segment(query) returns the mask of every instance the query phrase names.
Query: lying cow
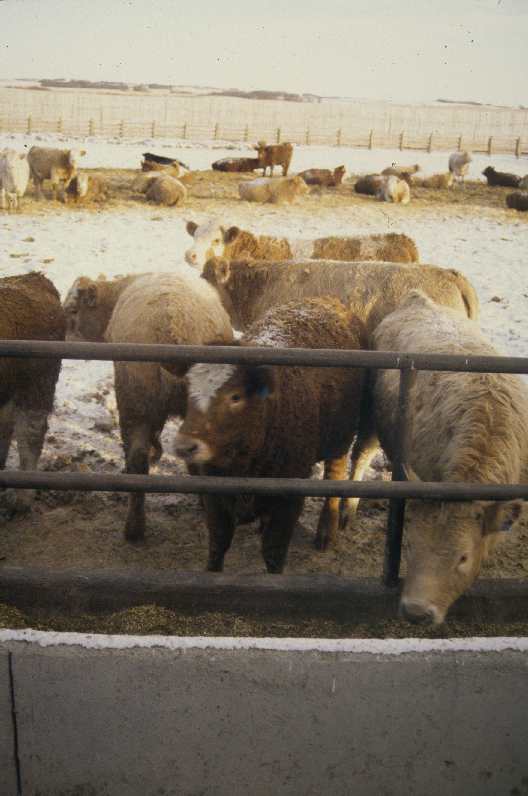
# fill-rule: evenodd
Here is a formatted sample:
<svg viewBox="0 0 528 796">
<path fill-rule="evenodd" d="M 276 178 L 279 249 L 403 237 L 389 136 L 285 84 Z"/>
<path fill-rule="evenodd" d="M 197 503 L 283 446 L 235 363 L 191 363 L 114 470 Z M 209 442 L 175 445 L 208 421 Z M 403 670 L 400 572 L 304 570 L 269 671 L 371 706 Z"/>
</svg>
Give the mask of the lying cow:
<svg viewBox="0 0 528 796">
<path fill-rule="evenodd" d="M 521 212 L 524 212 L 528 211 L 528 193 L 524 192 L 514 192 L 506 196 L 506 205 L 510 208 L 515 209 Z"/>
<path fill-rule="evenodd" d="M 492 165 L 483 170 L 482 174 L 486 177 L 488 185 L 493 187 L 497 186 L 517 188 L 521 180 L 521 177 L 512 173 L 496 171 Z"/>
<path fill-rule="evenodd" d="M 78 173 L 70 182 L 65 192 L 65 198 L 71 199 L 77 203 L 81 202 L 85 203 L 90 202 L 105 202 L 108 198 L 108 186 L 105 180 L 99 177 L 82 173 Z"/>
<path fill-rule="evenodd" d="M 42 183 L 47 179 L 51 181 L 54 200 L 59 192 L 60 200 L 65 201 L 65 192 L 70 182 L 77 175 L 78 158 L 86 154 L 85 150 L 76 151 L 71 149 L 65 150 L 32 146 L 28 154 L 28 160 L 32 179 L 35 185 L 37 200 L 42 197 Z"/>
<path fill-rule="evenodd" d="M 381 175 L 386 176 L 395 176 L 403 178 L 403 175 L 413 175 L 422 169 L 419 164 L 416 164 L 408 166 L 398 166 L 394 163 L 393 165 L 382 170 Z"/>
<path fill-rule="evenodd" d="M 528 482 L 528 389 L 517 375 L 490 373 L 419 371 L 410 393 L 410 432 L 407 464 L 410 478 L 427 481 L 505 484 Z M 407 500 L 405 515 L 404 552 L 407 573 L 400 605 L 403 616 L 412 621 L 443 622 L 450 606 L 476 579 L 482 562 L 497 541 L 500 531 L 508 530 L 519 515 L 520 502 L 464 502 Z M 480 332 L 476 324 L 447 308 L 438 306 L 421 291 L 412 291 L 397 309 L 380 323 L 371 340 L 374 349 L 411 353 L 495 356 L 499 354 Z M 378 439 L 390 460 L 395 454 L 395 419 L 397 415 L 399 387 L 399 371 L 378 370 L 373 377 L 359 436 L 353 448 L 351 478 L 359 479 L 377 448 Z"/>
<path fill-rule="evenodd" d="M 368 260 L 415 263 L 419 261 L 418 250 L 413 240 L 404 234 L 389 233 L 353 236 L 347 237 L 329 237 L 310 240 L 299 240 L 266 236 L 257 236 L 250 232 L 234 226 L 227 228 L 212 220 L 200 225 L 190 221 L 186 225 L 187 232 L 193 237 L 193 245 L 184 253 L 187 263 L 201 270 L 207 261 L 213 257 L 220 257 L 228 260 L 245 259 L 283 261 L 300 257 L 349 261 Z"/>
<path fill-rule="evenodd" d="M 479 319 L 479 303 L 475 290 L 467 279 L 458 271 L 427 265 L 417 267 L 404 264 L 363 262 L 350 263 L 320 260 L 299 260 L 287 262 L 232 261 L 213 259 L 206 263 L 202 276 L 217 289 L 224 306 L 231 316 L 233 327 L 242 331 L 272 308 L 289 301 L 293 296 L 297 299 L 329 295 L 341 299 L 372 330 L 384 317 L 395 309 L 406 294 L 413 289 L 420 289 L 440 304 L 451 307 L 466 317 Z"/>
<path fill-rule="evenodd" d="M 259 158 L 223 158 L 212 163 L 212 169 L 217 171 L 238 173 L 239 172 L 251 172 L 258 168 L 261 168 L 261 166 Z"/>
<path fill-rule="evenodd" d="M 431 189 L 446 189 L 452 186 L 454 179 L 454 175 L 450 172 L 444 173 L 434 174 L 428 177 L 421 178 L 413 178 L 413 186 L 420 187 Z"/>
<path fill-rule="evenodd" d="M 30 172 L 28 160 L 25 153 L 19 153 L 11 149 L 5 149 L 0 154 L 0 208 L 4 210 L 9 209 L 18 210 L 18 200 L 25 194 L 28 185 Z"/>
<path fill-rule="evenodd" d="M 166 156 L 162 156 L 152 153 L 143 153 L 142 169 L 145 163 L 144 171 L 155 170 L 155 164 L 162 167 L 169 167 L 175 165 L 177 165 L 189 171 L 189 167 L 177 158 L 171 158 Z"/>
<path fill-rule="evenodd" d="M 37 469 L 48 424 L 48 417 L 53 408 L 55 389 L 61 366 L 61 359 L 0 358 L 0 469 L 4 468 L 12 439 L 16 439 L 20 470 L 32 471 Z M 52 283 L 44 275 L 35 272 L 24 275 L 0 278 L 0 338 L 10 340 L 65 340 L 65 318 L 61 307 L 59 295 Z M 6 496 L 11 510 L 26 510 L 29 506 L 32 494 L 29 490 L 21 490 L 15 499 L 11 492 Z"/>
<path fill-rule="evenodd" d="M 282 204 L 287 203 L 292 203 L 304 195 L 309 192 L 309 188 L 301 177 L 297 176 L 271 179 L 263 177 L 239 183 L 239 194 L 241 199 L 251 202 Z"/>
<path fill-rule="evenodd" d="M 363 375 L 361 370 L 348 368 L 295 368 L 236 365 L 197 364 L 190 368 L 187 378 L 188 389 L 187 412 L 175 444 L 175 453 L 204 475 L 298 478 L 307 478 L 318 461 L 325 460 L 325 477 L 342 480 L 346 475 L 348 450 L 356 431 Z M 269 312 L 242 337 L 241 346 L 350 349 L 361 348 L 364 343 L 364 327 L 336 299 L 322 298 L 289 303 Z M 283 570 L 292 533 L 303 508 L 303 498 L 292 496 L 264 496 L 255 498 L 255 514 L 261 518 L 262 552 L 268 572 L 279 573 Z M 204 499 L 209 535 L 208 571 L 222 571 L 225 554 L 231 543 L 237 519 L 237 497 L 206 495 Z M 339 519 L 339 499 L 326 499 L 319 521 L 316 544 L 323 549 L 335 538 Z"/>
<path fill-rule="evenodd" d="M 329 169 L 309 169 L 301 172 L 297 175 L 303 178 L 307 185 L 315 185 L 323 187 L 336 187 L 341 184 L 346 170 L 344 165 L 342 165 L 335 168 L 333 171 Z"/>
<path fill-rule="evenodd" d="M 265 141 L 261 141 L 253 148 L 257 150 L 259 163 L 258 167 L 263 169 L 263 176 L 265 176 L 268 168 L 270 169 L 270 176 L 273 176 L 273 172 L 274 166 L 278 165 L 282 166 L 283 176 L 287 176 L 293 153 L 293 145 L 290 143 L 267 145 Z"/>
<path fill-rule="evenodd" d="M 371 175 L 366 175 L 357 179 L 354 186 L 354 191 L 358 193 L 366 195 L 377 196 L 381 187 L 384 183 L 385 179 L 382 175 L 376 174 L 369 174 Z"/>
<path fill-rule="evenodd" d="M 395 176 L 386 176 L 380 185 L 376 196 L 381 201 L 396 203 L 400 203 L 405 205 L 409 204 L 411 197 L 409 185 L 407 181 Z"/>
</svg>

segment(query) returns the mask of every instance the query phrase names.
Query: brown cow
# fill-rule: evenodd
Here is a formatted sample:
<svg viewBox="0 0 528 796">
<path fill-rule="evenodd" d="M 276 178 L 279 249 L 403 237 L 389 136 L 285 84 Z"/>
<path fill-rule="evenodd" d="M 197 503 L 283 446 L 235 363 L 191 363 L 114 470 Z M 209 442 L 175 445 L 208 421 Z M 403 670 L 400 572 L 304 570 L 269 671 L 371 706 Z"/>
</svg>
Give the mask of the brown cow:
<svg viewBox="0 0 528 796">
<path fill-rule="evenodd" d="M 335 168 L 333 171 L 329 169 L 310 169 L 300 172 L 299 174 L 308 185 L 317 185 L 323 187 L 336 187 L 341 184 L 346 170 L 344 165 L 342 165 Z"/>
<path fill-rule="evenodd" d="M 207 475 L 307 478 L 317 461 L 325 460 L 325 476 L 331 479 L 342 479 L 346 473 L 348 449 L 356 431 L 363 375 L 360 369 L 334 368 L 296 368 L 199 364 L 191 367 L 187 377 L 188 389 L 187 412 L 175 445 L 175 453 Z M 357 349 L 365 343 L 362 323 L 349 313 L 339 301 L 327 297 L 288 303 L 273 310 L 252 326 L 242 340 L 243 346 Z M 303 497 L 268 496 L 255 498 L 255 513 L 261 517 L 262 551 L 268 573 L 280 573 L 283 569 L 292 532 L 303 507 Z M 204 498 L 209 534 L 209 571 L 222 571 L 225 554 L 230 546 L 237 518 L 237 498 L 208 495 Z M 317 547 L 324 548 L 335 538 L 339 519 L 339 499 L 326 499 L 320 518 L 316 541 Z"/>
<path fill-rule="evenodd" d="M 61 366 L 61 359 L 32 359 L 0 358 L 0 469 L 4 468 L 12 438 L 16 438 L 20 470 L 36 470 L 48 425 L 48 417 L 52 410 L 56 384 Z M 65 340 L 65 318 L 61 307 L 59 294 L 51 282 L 43 275 L 35 272 L 24 275 L 0 278 L 0 338 L 14 340 Z M 15 499 L 10 491 L 5 497 L 11 510 L 26 510 L 29 506 L 32 495 L 28 490 L 23 490 Z"/>
<path fill-rule="evenodd" d="M 283 172 L 283 176 L 287 175 L 293 154 L 293 145 L 290 143 L 267 145 L 265 141 L 261 141 L 253 148 L 257 150 L 259 162 L 259 168 L 263 168 L 263 176 L 265 176 L 268 166 L 270 170 L 270 176 L 273 176 L 273 170 L 275 165 L 282 165 Z"/>
</svg>

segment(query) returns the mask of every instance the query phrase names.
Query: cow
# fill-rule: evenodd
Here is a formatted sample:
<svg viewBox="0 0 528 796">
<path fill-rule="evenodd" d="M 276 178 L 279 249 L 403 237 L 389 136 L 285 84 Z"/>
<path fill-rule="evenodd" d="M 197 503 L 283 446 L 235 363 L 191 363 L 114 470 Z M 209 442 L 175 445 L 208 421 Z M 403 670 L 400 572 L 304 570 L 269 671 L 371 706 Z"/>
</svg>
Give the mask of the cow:
<svg viewBox="0 0 528 796">
<path fill-rule="evenodd" d="M 0 154 L 0 208 L 4 210 L 9 209 L 18 210 L 18 200 L 25 194 L 28 185 L 30 172 L 28 160 L 24 153 L 19 153 L 11 149 L 5 149 Z"/>
<path fill-rule="evenodd" d="M 287 176 L 293 153 L 293 145 L 289 143 L 267 145 L 265 141 L 259 141 L 254 147 L 258 154 L 259 165 L 258 167 L 263 169 L 263 176 L 265 176 L 268 168 L 270 169 L 270 176 L 273 176 L 273 172 L 274 166 L 278 165 L 282 166 L 283 176 Z"/>
<path fill-rule="evenodd" d="M 516 188 L 518 187 L 521 180 L 521 177 L 512 173 L 502 172 L 496 171 L 493 166 L 488 166 L 483 170 L 482 175 L 486 177 L 488 185 L 493 187 L 498 186 Z"/>
<path fill-rule="evenodd" d="M 85 150 L 76 151 L 71 149 L 65 150 L 34 146 L 29 150 L 28 157 L 31 176 L 35 185 L 37 200 L 42 197 L 42 184 L 47 178 L 51 181 L 54 200 L 58 194 L 61 201 L 65 201 L 65 192 L 70 182 L 77 173 L 78 157 L 86 154 Z"/>
<path fill-rule="evenodd" d="M 223 158 L 212 163 L 212 169 L 217 171 L 238 173 L 241 172 L 251 172 L 258 168 L 261 168 L 261 166 L 259 158 Z"/>
<path fill-rule="evenodd" d="M 344 164 L 335 168 L 333 171 L 329 169 L 309 169 L 301 172 L 297 175 L 303 178 L 307 185 L 315 185 L 323 187 L 336 187 L 341 184 L 346 170 Z"/>
<path fill-rule="evenodd" d="M 448 165 L 449 170 L 453 175 L 456 182 L 463 182 L 466 175 L 469 169 L 469 165 L 472 160 L 471 154 L 467 151 L 462 151 L 453 153 L 449 156 Z"/>
</svg>

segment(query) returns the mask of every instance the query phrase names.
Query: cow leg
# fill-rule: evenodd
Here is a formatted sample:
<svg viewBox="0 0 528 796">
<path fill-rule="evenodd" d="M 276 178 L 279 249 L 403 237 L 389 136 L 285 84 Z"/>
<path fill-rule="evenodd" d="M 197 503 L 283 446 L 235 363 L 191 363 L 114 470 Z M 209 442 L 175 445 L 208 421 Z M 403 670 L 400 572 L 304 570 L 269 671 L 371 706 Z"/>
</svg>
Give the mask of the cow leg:
<svg viewBox="0 0 528 796">
<path fill-rule="evenodd" d="M 317 549 L 322 550 L 326 549 L 329 545 L 335 544 L 340 521 L 340 513 L 341 497 L 326 498 L 320 515 L 315 540 L 315 545 Z M 341 457 L 324 461 L 325 465 L 324 477 L 328 480 L 345 480 L 347 476 L 347 468 L 348 460 L 347 453 Z"/>
<path fill-rule="evenodd" d="M 279 574 L 283 571 L 287 556 L 289 546 L 296 523 L 302 511 L 304 501 L 302 497 L 273 498 L 270 508 L 269 516 L 262 524 L 262 553 L 268 573 L 273 574 Z"/>
<path fill-rule="evenodd" d="M 364 474 L 379 447 L 379 441 L 376 433 L 372 425 L 360 430 L 353 444 L 351 458 L 350 480 L 358 481 L 362 480 Z M 341 502 L 341 528 L 346 527 L 349 522 L 353 520 L 357 512 L 359 501 L 358 497 L 343 498 Z"/>
<path fill-rule="evenodd" d="M 127 474 L 148 475 L 150 463 L 158 460 L 161 455 L 161 447 L 159 443 L 159 435 L 164 424 L 164 419 L 160 427 L 154 427 L 147 421 L 131 428 L 120 426 L 125 454 L 125 470 Z M 125 537 L 127 541 L 134 542 L 143 541 L 146 527 L 145 512 L 145 492 L 131 492 L 128 499 L 128 509 L 125 527 Z"/>
<path fill-rule="evenodd" d="M 14 403 L 11 401 L 0 408 L 0 469 L 4 469 L 13 434 L 14 426 Z"/>
<path fill-rule="evenodd" d="M 48 427 L 48 414 L 47 410 L 15 407 L 14 416 L 14 435 L 17 442 L 20 470 L 32 472 L 37 470 L 46 432 Z M 5 495 L 5 500 L 11 513 L 24 513 L 29 511 L 35 495 L 35 489 L 14 490 L 7 489 Z"/>
<path fill-rule="evenodd" d="M 234 499 L 219 498 L 208 494 L 203 497 L 209 536 L 209 554 L 207 566 L 207 570 L 213 572 L 222 572 L 224 564 L 224 557 L 230 546 L 233 538 L 235 527 L 235 503 Z"/>
<path fill-rule="evenodd" d="M 7 209 L 6 202 L 6 191 L 4 187 L 0 188 L 0 207 L 3 211 Z"/>
</svg>

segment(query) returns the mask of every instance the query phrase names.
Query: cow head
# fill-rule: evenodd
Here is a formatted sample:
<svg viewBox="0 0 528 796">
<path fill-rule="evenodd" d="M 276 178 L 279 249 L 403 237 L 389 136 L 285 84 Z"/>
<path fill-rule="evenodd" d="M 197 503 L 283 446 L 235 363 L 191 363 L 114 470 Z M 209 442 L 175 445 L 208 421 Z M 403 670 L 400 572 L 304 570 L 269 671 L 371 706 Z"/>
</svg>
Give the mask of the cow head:
<svg viewBox="0 0 528 796">
<path fill-rule="evenodd" d="M 189 370 L 186 377 L 188 395 L 186 416 L 175 441 L 175 453 L 189 465 L 206 465 L 227 472 L 235 465 L 239 472 L 244 472 L 264 443 L 267 408 L 274 395 L 275 383 L 273 369 L 268 367 L 206 364 L 195 364 Z"/>
<path fill-rule="evenodd" d="M 223 257 L 225 254 L 225 247 L 236 239 L 240 232 L 239 228 L 235 226 L 227 228 L 212 220 L 203 224 L 199 225 L 191 221 L 187 222 L 186 227 L 187 231 L 193 238 L 193 244 L 185 253 L 185 259 L 188 264 L 200 270 L 204 267 L 205 263 L 210 259 L 216 257 Z"/>
<path fill-rule="evenodd" d="M 104 340 L 104 333 L 109 321 L 113 306 L 108 307 L 108 303 L 105 299 L 109 283 L 103 277 L 96 280 L 85 277 L 79 277 L 73 284 L 68 293 L 63 305 L 66 318 L 66 340 L 81 340 L 99 342 Z"/>
<path fill-rule="evenodd" d="M 406 506 L 403 550 L 407 573 L 400 603 L 400 611 L 403 617 L 414 622 L 442 623 L 451 604 L 469 588 L 478 576 L 481 565 L 498 540 L 498 533 L 510 530 L 519 517 L 522 503 L 515 501 L 497 503 L 480 501 L 450 502 L 408 500 Z"/>
</svg>

